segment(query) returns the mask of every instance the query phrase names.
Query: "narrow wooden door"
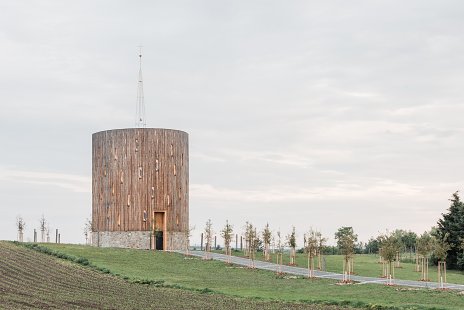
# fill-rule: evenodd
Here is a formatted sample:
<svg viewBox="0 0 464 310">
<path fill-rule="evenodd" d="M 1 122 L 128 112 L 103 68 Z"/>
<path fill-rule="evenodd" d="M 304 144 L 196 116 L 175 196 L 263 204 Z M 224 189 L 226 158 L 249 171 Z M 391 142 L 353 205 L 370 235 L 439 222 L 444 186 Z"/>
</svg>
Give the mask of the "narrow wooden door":
<svg viewBox="0 0 464 310">
<path fill-rule="evenodd" d="M 155 234 L 156 242 L 155 247 L 156 245 L 156 250 L 164 250 L 164 241 L 165 233 L 164 235 L 165 227 L 165 212 L 154 212 L 155 224 Z"/>
</svg>

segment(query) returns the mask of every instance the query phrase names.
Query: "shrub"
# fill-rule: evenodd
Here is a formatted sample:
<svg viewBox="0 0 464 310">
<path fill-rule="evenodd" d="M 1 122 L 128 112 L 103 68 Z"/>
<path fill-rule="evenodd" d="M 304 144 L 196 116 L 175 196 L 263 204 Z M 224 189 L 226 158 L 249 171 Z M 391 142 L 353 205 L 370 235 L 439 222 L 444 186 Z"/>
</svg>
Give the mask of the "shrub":
<svg viewBox="0 0 464 310">
<path fill-rule="evenodd" d="M 206 294 L 213 293 L 213 290 L 212 290 L 208 288 L 202 288 L 204 289 L 200 289 L 199 292 L 203 294 Z"/>
<path fill-rule="evenodd" d="M 88 259 L 80 257 L 79 257 L 74 261 L 77 263 L 81 265 L 87 266 L 90 265 L 90 261 L 89 263 Z"/>
</svg>

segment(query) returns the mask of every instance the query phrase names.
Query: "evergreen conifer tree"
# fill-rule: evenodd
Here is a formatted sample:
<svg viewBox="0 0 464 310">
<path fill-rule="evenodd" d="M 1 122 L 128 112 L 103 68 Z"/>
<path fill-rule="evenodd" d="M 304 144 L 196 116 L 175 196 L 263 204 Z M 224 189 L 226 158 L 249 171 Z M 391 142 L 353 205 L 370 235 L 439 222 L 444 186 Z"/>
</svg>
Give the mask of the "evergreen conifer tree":
<svg viewBox="0 0 464 310">
<path fill-rule="evenodd" d="M 455 192 L 450 200 L 451 204 L 447 213 L 443 214 L 441 219 L 439 219 L 437 228 L 438 232 L 442 237 L 448 234 L 447 240 L 450 246 L 446 260 L 449 268 L 452 269 L 464 269 L 464 253 L 460 248 L 461 240 L 464 236 L 464 203 L 460 200 L 459 193 Z"/>
</svg>

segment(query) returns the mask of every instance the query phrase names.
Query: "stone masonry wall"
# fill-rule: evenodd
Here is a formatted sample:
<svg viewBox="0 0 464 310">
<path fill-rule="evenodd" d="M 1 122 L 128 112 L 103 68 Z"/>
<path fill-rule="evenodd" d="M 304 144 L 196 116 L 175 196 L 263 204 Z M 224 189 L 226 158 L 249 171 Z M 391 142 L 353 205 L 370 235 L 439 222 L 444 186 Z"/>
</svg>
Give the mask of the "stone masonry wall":
<svg viewBox="0 0 464 310">
<path fill-rule="evenodd" d="M 168 233 L 168 237 L 166 241 L 166 246 L 167 250 L 185 250 L 186 248 L 186 237 L 185 233 L 177 232 L 170 232 L 172 233 Z"/>
<path fill-rule="evenodd" d="M 117 232 L 92 232 L 92 245 L 102 247 L 114 247 L 125 248 L 146 249 L 150 249 L 150 232 L 145 231 Z"/>
<path fill-rule="evenodd" d="M 105 231 L 103 232 L 92 232 L 92 245 L 100 247 L 117 247 L 122 248 L 145 249 L 150 249 L 150 231 L 133 231 L 111 232 Z M 165 250 L 185 250 L 186 246 L 186 239 L 184 233 L 176 232 L 167 233 L 167 237 L 165 245 L 166 246 Z"/>
</svg>

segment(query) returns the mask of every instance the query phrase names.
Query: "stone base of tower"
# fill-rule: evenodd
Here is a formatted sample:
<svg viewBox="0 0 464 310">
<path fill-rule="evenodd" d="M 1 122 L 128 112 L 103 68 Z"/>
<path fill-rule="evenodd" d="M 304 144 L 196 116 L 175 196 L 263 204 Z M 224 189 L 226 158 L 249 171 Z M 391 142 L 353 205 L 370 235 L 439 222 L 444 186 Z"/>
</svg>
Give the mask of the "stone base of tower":
<svg viewBox="0 0 464 310">
<path fill-rule="evenodd" d="M 91 240 L 93 246 L 102 247 L 131 248 L 136 249 L 151 249 L 153 245 L 151 241 L 151 232 L 145 231 L 117 231 L 111 232 L 105 231 L 103 232 L 92 232 Z M 166 233 L 166 239 L 164 243 L 164 250 L 185 250 L 187 242 L 185 233 L 177 232 Z"/>
<path fill-rule="evenodd" d="M 92 245 L 99 247 L 114 247 L 123 248 L 146 249 L 150 249 L 150 232 L 144 231 L 122 231 L 110 232 L 104 231 L 106 232 L 92 232 Z"/>
<path fill-rule="evenodd" d="M 166 246 L 167 250 L 182 250 L 182 251 L 186 250 L 186 246 L 187 244 L 186 239 L 186 235 L 185 233 L 177 232 L 172 232 L 168 234 L 166 242 Z"/>
</svg>

